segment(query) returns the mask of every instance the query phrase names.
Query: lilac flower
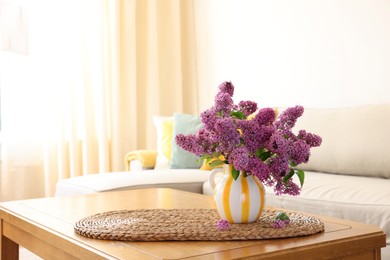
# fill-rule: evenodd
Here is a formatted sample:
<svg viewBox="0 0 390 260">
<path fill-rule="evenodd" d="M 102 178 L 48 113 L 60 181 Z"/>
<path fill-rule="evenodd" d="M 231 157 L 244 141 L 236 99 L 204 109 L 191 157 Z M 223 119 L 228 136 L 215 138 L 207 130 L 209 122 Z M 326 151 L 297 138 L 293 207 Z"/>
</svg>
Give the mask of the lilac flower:
<svg viewBox="0 0 390 260">
<path fill-rule="evenodd" d="M 216 107 L 209 108 L 211 109 L 206 110 L 200 114 L 200 117 L 205 129 L 212 131 L 214 130 L 214 126 L 217 120 L 217 110 L 214 108 Z"/>
<path fill-rule="evenodd" d="M 271 186 L 273 180 L 271 179 L 270 170 L 267 164 L 265 163 L 257 157 L 251 157 L 250 159 L 249 157 L 248 168 L 248 172 L 256 177 L 263 183 L 269 186 Z"/>
<path fill-rule="evenodd" d="M 259 148 L 264 147 L 265 147 L 274 130 L 272 127 L 259 125 L 257 121 L 253 120 L 241 120 L 237 122 L 237 127 L 241 130 L 242 134 L 242 139 L 244 144 L 248 149 L 250 152 L 255 153 Z"/>
<path fill-rule="evenodd" d="M 222 118 L 218 120 L 217 121 L 215 125 L 215 132 L 218 133 L 218 139 L 220 147 L 218 148 L 220 152 L 224 152 L 225 150 L 230 151 L 236 146 L 240 144 L 240 135 L 237 129 L 233 118 Z"/>
<path fill-rule="evenodd" d="M 256 103 L 252 101 L 240 101 L 238 105 L 238 110 L 242 111 L 245 115 L 247 117 L 253 113 L 257 110 L 257 103 Z"/>
<path fill-rule="evenodd" d="M 303 163 L 307 163 L 309 159 L 310 155 L 310 147 L 306 142 L 302 140 L 297 140 L 299 141 L 294 142 L 290 145 L 289 154 L 290 157 L 293 162 L 297 165 Z"/>
<path fill-rule="evenodd" d="M 241 120 L 237 122 L 237 126 L 241 131 L 242 135 L 242 139 L 244 143 L 244 144 L 250 152 L 254 153 L 260 147 L 261 143 L 259 139 L 261 138 L 260 134 L 259 133 L 259 125 L 255 122 L 253 120 L 247 121 L 249 120 Z"/>
<path fill-rule="evenodd" d="M 298 134 L 298 138 L 303 140 L 311 147 L 316 147 L 320 146 L 322 142 L 322 138 L 320 136 L 310 133 L 308 133 L 304 130 L 300 130 Z"/>
<path fill-rule="evenodd" d="M 269 150 L 274 153 L 276 153 L 280 155 L 285 155 L 288 151 L 290 143 L 287 139 L 283 137 L 283 135 L 279 132 L 275 132 L 271 137 L 267 145 L 268 150 Z"/>
<path fill-rule="evenodd" d="M 198 131 L 197 135 L 200 140 L 204 140 L 208 142 L 207 144 L 210 145 L 214 145 L 218 140 L 218 136 L 212 131 L 208 131 L 208 130 L 203 128 Z"/>
<path fill-rule="evenodd" d="M 231 96 L 227 93 L 225 93 L 221 92 L 217 94 L 214 100 L 215 102 L 215 109 L 222 114 L 223 118 L 224 117 L 230 116 L 230 112 L 233 106 L 233 101 Z"/>
<path fill-rule="evenodd" d="M 289 168 L 289 162 L 287 157 L 283 156 L 279 156 L 271 159 L 270 160 L 269 164 L 269 168 L 272 173 L 272 176 L 278 181 L 282 179 L 285 175 L 289 173 L 290 169 Z"/>
<path fill-rule="evenodd" d="M 194 145 L 195 139 L 196 141 L 196 136 L 191 134 L 191 135 L 178 134 L 177 136 L 176 134 L 175 140 L 178 145 L 185 150 L 189 152 L 193 152 Z"/>
<path fill-rule="evenodd" d="M 280 115 L 279 119 L 275 124 L 277 128 L 283 131 L 288 130 L 289 130 L 294 127 L 297 120 L 303 113 L 304 112 L 304 108 L 301 106 L 296 106 L 294 107 L 288 108 Z"/>
<path fill-rule="evenodd" d="M 234 93 L 234 87 L 232 83 L 227 81 L 223 82 L 223 83 L 219 85 L 219 89 L 221 93 L 227 93 L 232 97 Z"/>
<path fill-rule="evenodd" d="M 212 154 L 215 141 L 215 136 L 210 132 L 205 129 L 200 129 L 196 136 L 195 138 L 194 136 L 194 143 L 192 152 L 198 156 L 200 156 L 204 154 Z"/>
<path fill-rule="evenodd" d="M 268 125 L 273 123 L 275 119 L 275 111 L 271 108 L 262 108 L 264 109 L 260 109 L 258 113 L 256 115 L 254 119 L 254 120 L 258 122 L 259 125 Z"/>
<path fill-rule="evenodd" d="M 249 157 L 249 153 L 246 147 L 244 146 L 240 146 L 234 149 L 233 149 L 230 155 L 229 160 L 230 163 L 233 164 L 236 170 L 245 171 L 248 169 Z"/>
<path fill-rule="evenodd" d="M 292 130 L 304 110 L 302 106 L 297 106 L 286 109 L 277 119 L 273 108 L 260 108 L 252 120 L 245 119 L 257 111 L 257 103 L 250 101 L 240 101 L 237 106 L 233 101 L 234 85 L 230 82 L 224 82 L 219 86 L 219 90 L 215 97 L 213 106 L 200 114 L 203 127 L 195 134 L 186 135 L 178 134 L 175 138 L 177 144 L 185 150 L 205 158 L 222 155 L 224 156 L 223 162 L 231 164 L 235 170 L 243 174 L 253 175 L 264 184 L 273 187 L 276 194 L 299 195 L 301 187 L 294 183 L 291 175 L 298 174 L 302 186 L 304 176 L 302 172 L 293 168 L 299 164 L 308 162 L 310 155 L 310 149 L 320 145 L 322 141 L 320 136 L 302 130 L 296 135 Z"/>
<path fill-rule="evenodd" d="M 276 221 L 275 219 L 272 225 L 272 227 L 277 229 L 282 228 L 286 225 L 285 224 L 284 220 L 281 220 L 277 219 Z"/>
<path fill-rule="evenodd" d="M 278 212 L 274 220 L 273 225 L 272 223 L 273 228 L 282 228 L 289 224 L 290 222 L 290 220 L 286 213 L 282 212 Z"/>
<path fill-rule="evenodd" d="M 285 194 L 293 196 L 296 196 L 300 194 L 300 192 L 301 188 L 290 179 L 289 180 L 287 184 L 283 181 L 282 180 L 278 181 L 274 187 L 274 191 L 276 195 L 280 195 Z"/>
<path fill-rule="evenodd" d="M 222 230 L 228 230 L 230 227 L 230 225 L 228 221 L 223 219 L 219 219 L 221 220 L 218 220 L 217 225 L 217 229 Z"/>
<path fill-rule="evenodd" d="M 274 220 L 274 221 L 272 225 L 272 227 L 278 229 L 283 228 L 290 223 L 290 220 L 285 220 L 278 219 Z"/>
</svg>

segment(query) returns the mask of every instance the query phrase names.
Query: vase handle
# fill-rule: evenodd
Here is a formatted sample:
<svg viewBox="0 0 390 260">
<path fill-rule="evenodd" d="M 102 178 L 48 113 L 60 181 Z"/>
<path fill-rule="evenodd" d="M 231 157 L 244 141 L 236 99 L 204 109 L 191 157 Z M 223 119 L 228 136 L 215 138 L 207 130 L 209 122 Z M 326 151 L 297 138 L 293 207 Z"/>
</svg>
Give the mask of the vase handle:
<svg viewBox="0 0 390 260">
<path fill-rule="evenodd" d="M 212 188 L 213 189 L 214 189 L 216 185 L 215 178 L 216 174 L 218 173 L 222 173 L 224 172 L 223 168 L 215 168 L 210 172 L 209 179 L 209 183 Z"/>
</svg>

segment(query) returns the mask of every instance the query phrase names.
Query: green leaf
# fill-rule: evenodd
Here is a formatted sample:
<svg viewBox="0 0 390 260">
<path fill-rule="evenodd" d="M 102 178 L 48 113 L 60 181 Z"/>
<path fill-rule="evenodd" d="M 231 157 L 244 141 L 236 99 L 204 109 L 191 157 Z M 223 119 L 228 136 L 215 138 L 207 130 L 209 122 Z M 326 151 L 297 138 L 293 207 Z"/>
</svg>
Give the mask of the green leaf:
<svg viewBox="0 0 390 260">
<path fill-rule="evenodd" d="M 239 176 L 240 172 L 233 167 L 232 168 L 232 178 L 233 176 L 234 180 L 238 180 L 237 179 Z"/>
<path fill-rule="evenodd" d="M 257 150 L 256 153 L 256 157 L 260 158 L 260 155 L 264 152 L 264 148 L 261 148 Z"/>
<path fill-rule="evenodd" d="M 200 160 L 209 160 L 210 158 L 210 156 L 206 154 L 200 156 Z"/>
<path fill-rule="evenodd" d="M 212 157 L 210 157 L 206 159 L 206 163 L 210 163 L 210 162 L 212 159 Z"/>
<path fill-rule="evenodd" d="M 287 184 L 289 180 L 290 179 L 291 179 L 295 172 L 293 169 L 290 169 L 290 172 L 286 175 L 283 177 L 283 181 Z"/>
<path fill-rule="evenodd" d="M 240 111 L 239 111 L 234 110 L 230 112 L 230 116 L 234 117 L 238 119 L 246 119 L 246 117 L 244 113 Z"/>
<path fill-rule="evenodd" d="M 217 166 L 225 164 L 224 163 L 224 161 L 220 160 L 215 160 L 210 163 L 209 164 L 210 167 L 213 168 Z"/>
<path fill-rule="evenodd" d="M 218 152 L 214 152 L 212 155 L 212 157 L 214 157 L 218 158 L 221 154 Z"/>
<path fill-rule="evenodd" d="M 275 218 L 275 219 L 282 220 L 289 220 L 289 218 L 286 213 L 282 212 L 278 212 Z"/>
<path fill-rule="evenodd" d="M 200 155 L 202 156 L 198 157 L 199 158 L 198 161 L 199 162 L 203 164 L 203 163 L 207 163 L 206 164 L 210 162 L 210 161 L 213 157 L 207 154 L 203 154 L 205 155 Z"/>
<path fill-rule="evenodd" d="M 298 170 L 295 172 L 296 174 L 299 178 L 301 187 L 303 186 L 304 182 L 305 175 L 304 171 L 300 170 Z"/>
<path fill-rule="evenodd" d="M 290 166 L 294 167 L 298 166 L 297 165 L 295 162 L 291 161 L 290 162 Z"/>
<path fill-rule="evenodd" d="M 272 156 L 272 153 L 269 151 L 265 151 L 267 152 L 263 152 L 260 156 L 260 159 L 263 161 L 265 161 Z"/>
</svg>

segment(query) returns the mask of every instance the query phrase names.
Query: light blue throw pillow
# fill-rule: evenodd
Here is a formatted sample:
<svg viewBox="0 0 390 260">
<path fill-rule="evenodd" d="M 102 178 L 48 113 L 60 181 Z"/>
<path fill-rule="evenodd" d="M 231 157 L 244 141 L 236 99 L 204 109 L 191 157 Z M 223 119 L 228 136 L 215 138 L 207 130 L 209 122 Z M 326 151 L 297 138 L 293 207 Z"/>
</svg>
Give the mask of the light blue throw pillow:
<svg viewBox="0 0 390 260">
<path fill-rule="evenodd" d="M 174 169 L 195 168 L 201 168 L 201 163 L 198 157 L 192 153 L 188 152 L 184 150 L 176 144 L 175 138 L 177 134 L 196 134 L 203 126 L 199 116 L 195 115 L 184 114 L 174 113 L 173 118 L 173 128 L 172 149 L 172 153 L 170 165 L 170 168 Z"/>
</svg>

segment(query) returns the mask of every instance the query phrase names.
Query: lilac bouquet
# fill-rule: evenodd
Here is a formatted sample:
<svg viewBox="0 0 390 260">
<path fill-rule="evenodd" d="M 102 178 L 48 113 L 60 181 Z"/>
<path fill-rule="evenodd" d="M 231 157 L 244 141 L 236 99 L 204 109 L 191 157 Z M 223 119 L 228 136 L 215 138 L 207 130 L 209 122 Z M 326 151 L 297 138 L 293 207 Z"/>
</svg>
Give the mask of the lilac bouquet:
<svg viewBox="0 0 390 260">
<path fill-rule="evenodd" d="M 298 118 L 303 114 L 304 110 L 302 106 L 289 107 L 278 116 L 273 108 L 258 108 L 256 103 L 252 101 L 240 101 L 237 106 L 233 101 L 234 85 L 230 82 L 224 82 L 219 87 L 219 91 L 215 97 L 215 105 L 200 114 L 203 127 L 197 133 L 188 135 L 178 134 L 175 138 L 178 145 L 185 150 L 199 156 L 213 167 L 223 164 L 231 164 L 233 168 L 232 174 L 234 179 L 237 179 L 240 173 L 246 175 L 254 175 L 265 185 L 274 187 L 274 191 L 278 195 L 284 194 L 295 195 L 299 194 L 304 181 L 304 171 L 295 168 L 300 164 L 308 162 L 310 155 L 310 148 L 320 146 L 322 140 L 320 136 L 301 130 L 295 135 L 292 130 Z M 293 175 L 297 175 L 300 182 L 300 187 L 293 180 Z"/>
</svg>

